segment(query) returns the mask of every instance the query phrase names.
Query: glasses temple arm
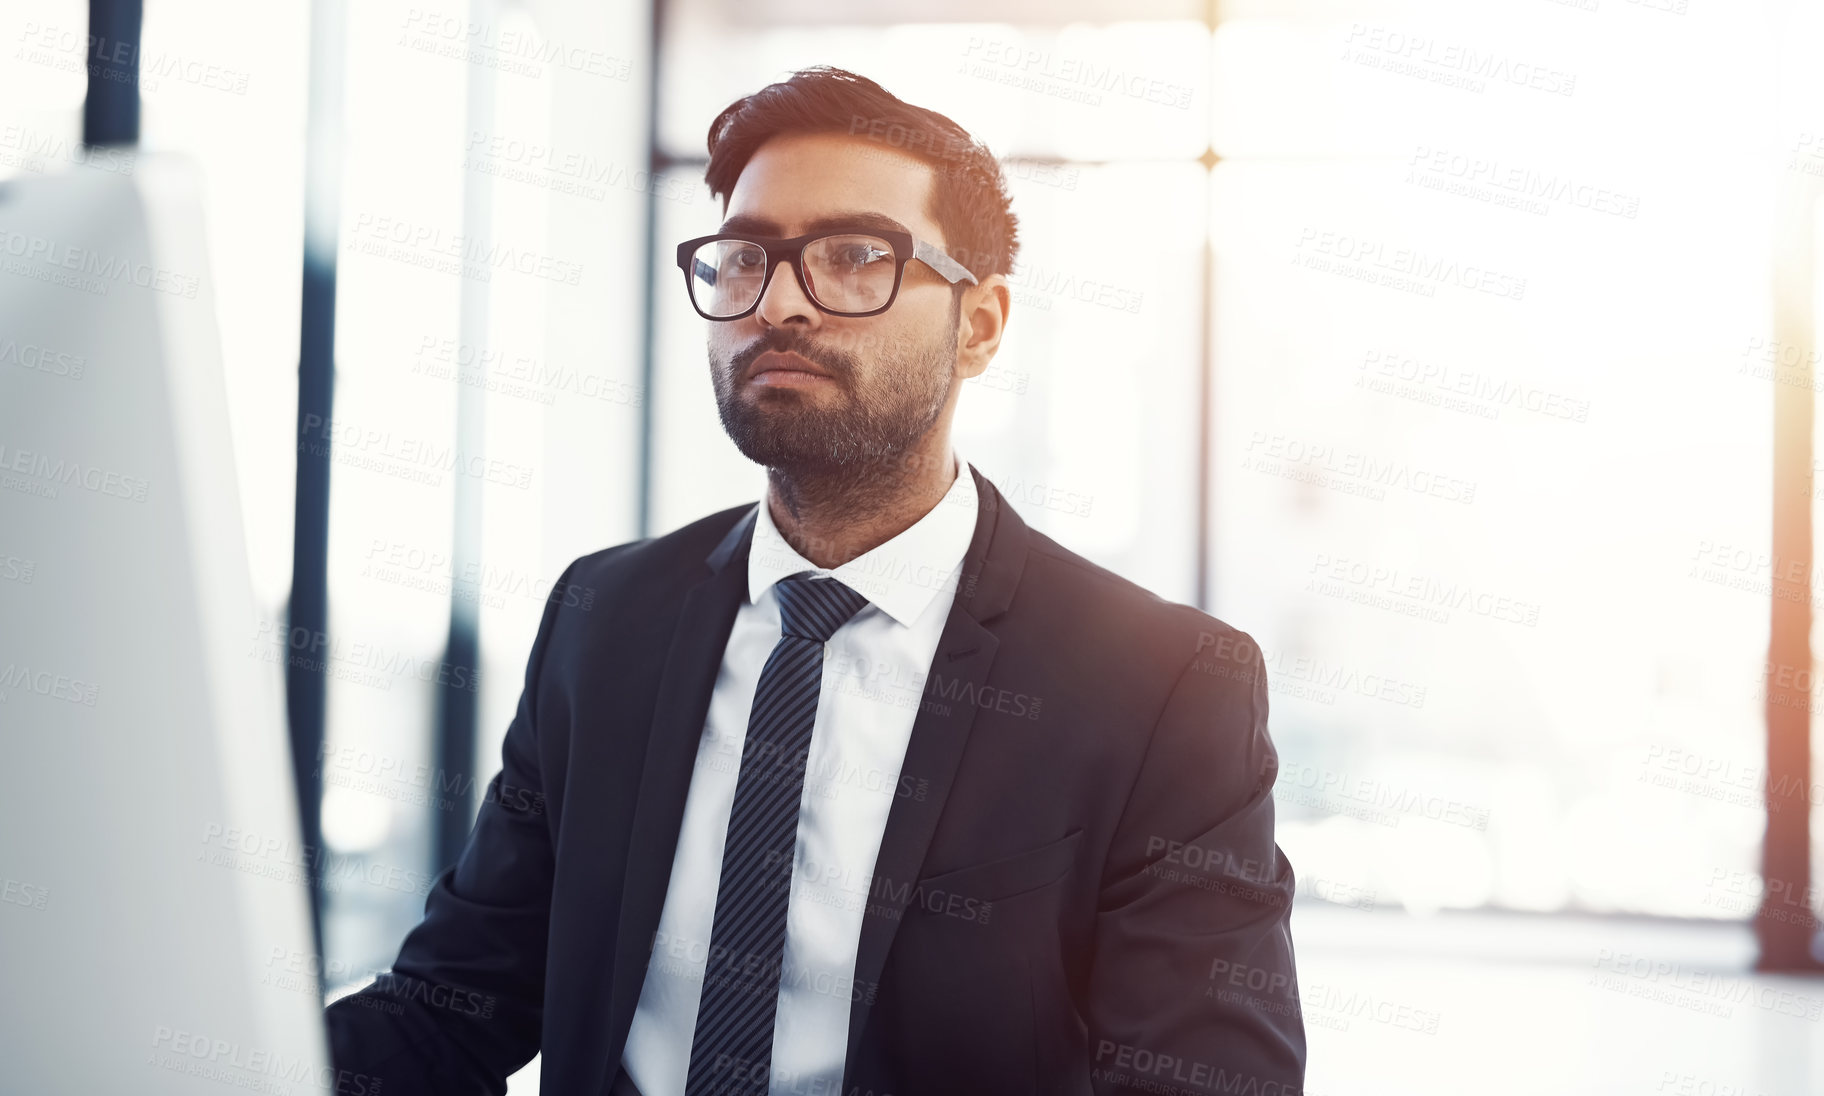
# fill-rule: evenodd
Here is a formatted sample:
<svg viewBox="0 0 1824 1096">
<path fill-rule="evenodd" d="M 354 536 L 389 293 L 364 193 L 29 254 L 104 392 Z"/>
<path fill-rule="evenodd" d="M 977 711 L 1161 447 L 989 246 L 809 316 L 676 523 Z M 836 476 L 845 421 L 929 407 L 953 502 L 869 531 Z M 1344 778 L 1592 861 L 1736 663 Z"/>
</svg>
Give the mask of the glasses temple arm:
<svg viewBox="0 0 1824 1096">
<path fill-rule="evenodd" d="M 977 278 L 966 268 L 941 250 L 923 241 L 914 240 L 913 257 L 921 260 L 952 283 L 965 279 L 971 284 L 979 284 Z"/>
</svg>

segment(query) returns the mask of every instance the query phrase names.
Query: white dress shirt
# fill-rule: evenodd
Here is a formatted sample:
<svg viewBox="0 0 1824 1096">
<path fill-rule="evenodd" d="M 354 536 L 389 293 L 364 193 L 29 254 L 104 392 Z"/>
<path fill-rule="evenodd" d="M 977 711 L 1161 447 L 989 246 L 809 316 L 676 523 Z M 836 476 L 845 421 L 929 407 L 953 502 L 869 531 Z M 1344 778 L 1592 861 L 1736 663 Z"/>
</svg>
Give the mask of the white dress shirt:
<svg viewBox="0 0 1824 1096">
<path fill-rule="evenodd" d="M 667 891 L 646 975 L 621 1063 L 643 1096 L 683 1096 L 712 930 L 724 848 L 749 716 L 762 667 L 783 633 L 773 583 L 803 570 L 838 578 L 870 601 L 828 641 L 797 827 L 772 1055 L 772 1096 L 829 1096 L 840 1093 L 852 999 L 874 996 L 874 987 L 853 984 L 858 942 L 876 858 L 894 796 L 922 797 L 923 791 L 909 776 L 901 788 L 900 771 L 931 663 L 954 599 L 961 564 L 977 520 L 977 492 L 969 468 L 953 450 L 954 480 L 937 506 L 900 534 L 834 570 L 816 567 L 785 542 L 763 499 L 756 516 L 748 567 L 748 598 L 737 611 L 711 699 L 687 796 Z"/>
</svg>

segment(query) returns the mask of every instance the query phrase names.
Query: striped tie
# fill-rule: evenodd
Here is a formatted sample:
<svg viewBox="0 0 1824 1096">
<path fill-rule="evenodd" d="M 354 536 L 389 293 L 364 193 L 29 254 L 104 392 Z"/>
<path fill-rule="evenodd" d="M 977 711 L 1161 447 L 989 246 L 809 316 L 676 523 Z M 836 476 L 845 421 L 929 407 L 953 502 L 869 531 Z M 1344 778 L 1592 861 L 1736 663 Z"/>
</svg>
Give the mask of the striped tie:
<svg viewBox="0 0 1824 1096">
<path fill-rule="evenodd" d="M 777 881 L 793 860 L 804 772 L 820 695 L 824 642 L 869 601 L 836 579 L 806 571 L 781 579 L 774 585 L 784 633 L 765 663 L 755 692 L 723 854 L 709 954 L 690 1057 L 685 1096 L 764 1096 L 769 1092 L 772 1049 L 790 886 Z"/>
</svg>

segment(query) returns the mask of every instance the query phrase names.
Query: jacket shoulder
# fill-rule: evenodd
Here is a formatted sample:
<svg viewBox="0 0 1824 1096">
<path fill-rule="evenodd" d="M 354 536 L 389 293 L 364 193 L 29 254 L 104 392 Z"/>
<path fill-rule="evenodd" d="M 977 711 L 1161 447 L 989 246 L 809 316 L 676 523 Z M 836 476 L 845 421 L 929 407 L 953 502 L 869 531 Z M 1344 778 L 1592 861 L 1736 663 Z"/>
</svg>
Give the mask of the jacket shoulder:
<svg viewBox="0 0 1824 1096">
<path fill-rule="evenodd" d="M 688 574 L 706 563 L 707 558 L 735 525 L 756 503 L 748 502 L 705 516 L 667 533 L 610 546 L 576 558 L 570 566 L 570 583 L 608 585 L 633 579 L 660 577 L 667 574 Z"/>
<path fill-rule="evenodd" d="M 1107 644 L 1179 671 L 1201 658 L 1214 657 L 1248 664 L 1259 657 L 1258 646 L 1247 632 L 1195 606 L 1167 599 L 1067 548 L 1045 534 L 1028 529 L 1028 560 L 1022 585 L 1032 582 L 1032 594 L 1042 601 L 1069 606 L 1070 613 Z"/>
</svg>

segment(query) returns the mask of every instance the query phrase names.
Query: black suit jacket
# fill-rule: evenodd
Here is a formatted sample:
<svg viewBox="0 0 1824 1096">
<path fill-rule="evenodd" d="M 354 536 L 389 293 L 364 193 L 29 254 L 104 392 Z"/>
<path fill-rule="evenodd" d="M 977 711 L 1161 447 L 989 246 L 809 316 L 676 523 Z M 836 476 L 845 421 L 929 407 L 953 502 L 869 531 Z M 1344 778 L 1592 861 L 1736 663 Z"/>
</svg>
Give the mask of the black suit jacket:
<svg viewBox="0 0 1824 1096">
<path fill-rule="evenodd" d="M 855 972 L 842 1096 L 1154 1092 L 1288 1094 L 1301 1089 L 1305 1051 L 1288 923 L 1295 878 L 1273 837 L 1275 752 L 1267 731 L 1268 689 L 1251 637 L 1198 610 L 1158 598 L 1032 529 L 974 468 L 979 519 L 924 690 L 876 864 Z M 544 1092 L 602 1094 L 615 1076 L 649 961 L 709 699 L 746 581 L 755 505 L 720 511 L 669 534 L 584 555 L 567 568 L 541 619 L 519 703 L 467 848 L 435 884 L 390 973 L 326 1010 L 332 1052 L 343 1075 L 379 1079 L 382 1094 L 504 1092 L 504 1078 L 541 1050 Z"/>
</svg>

